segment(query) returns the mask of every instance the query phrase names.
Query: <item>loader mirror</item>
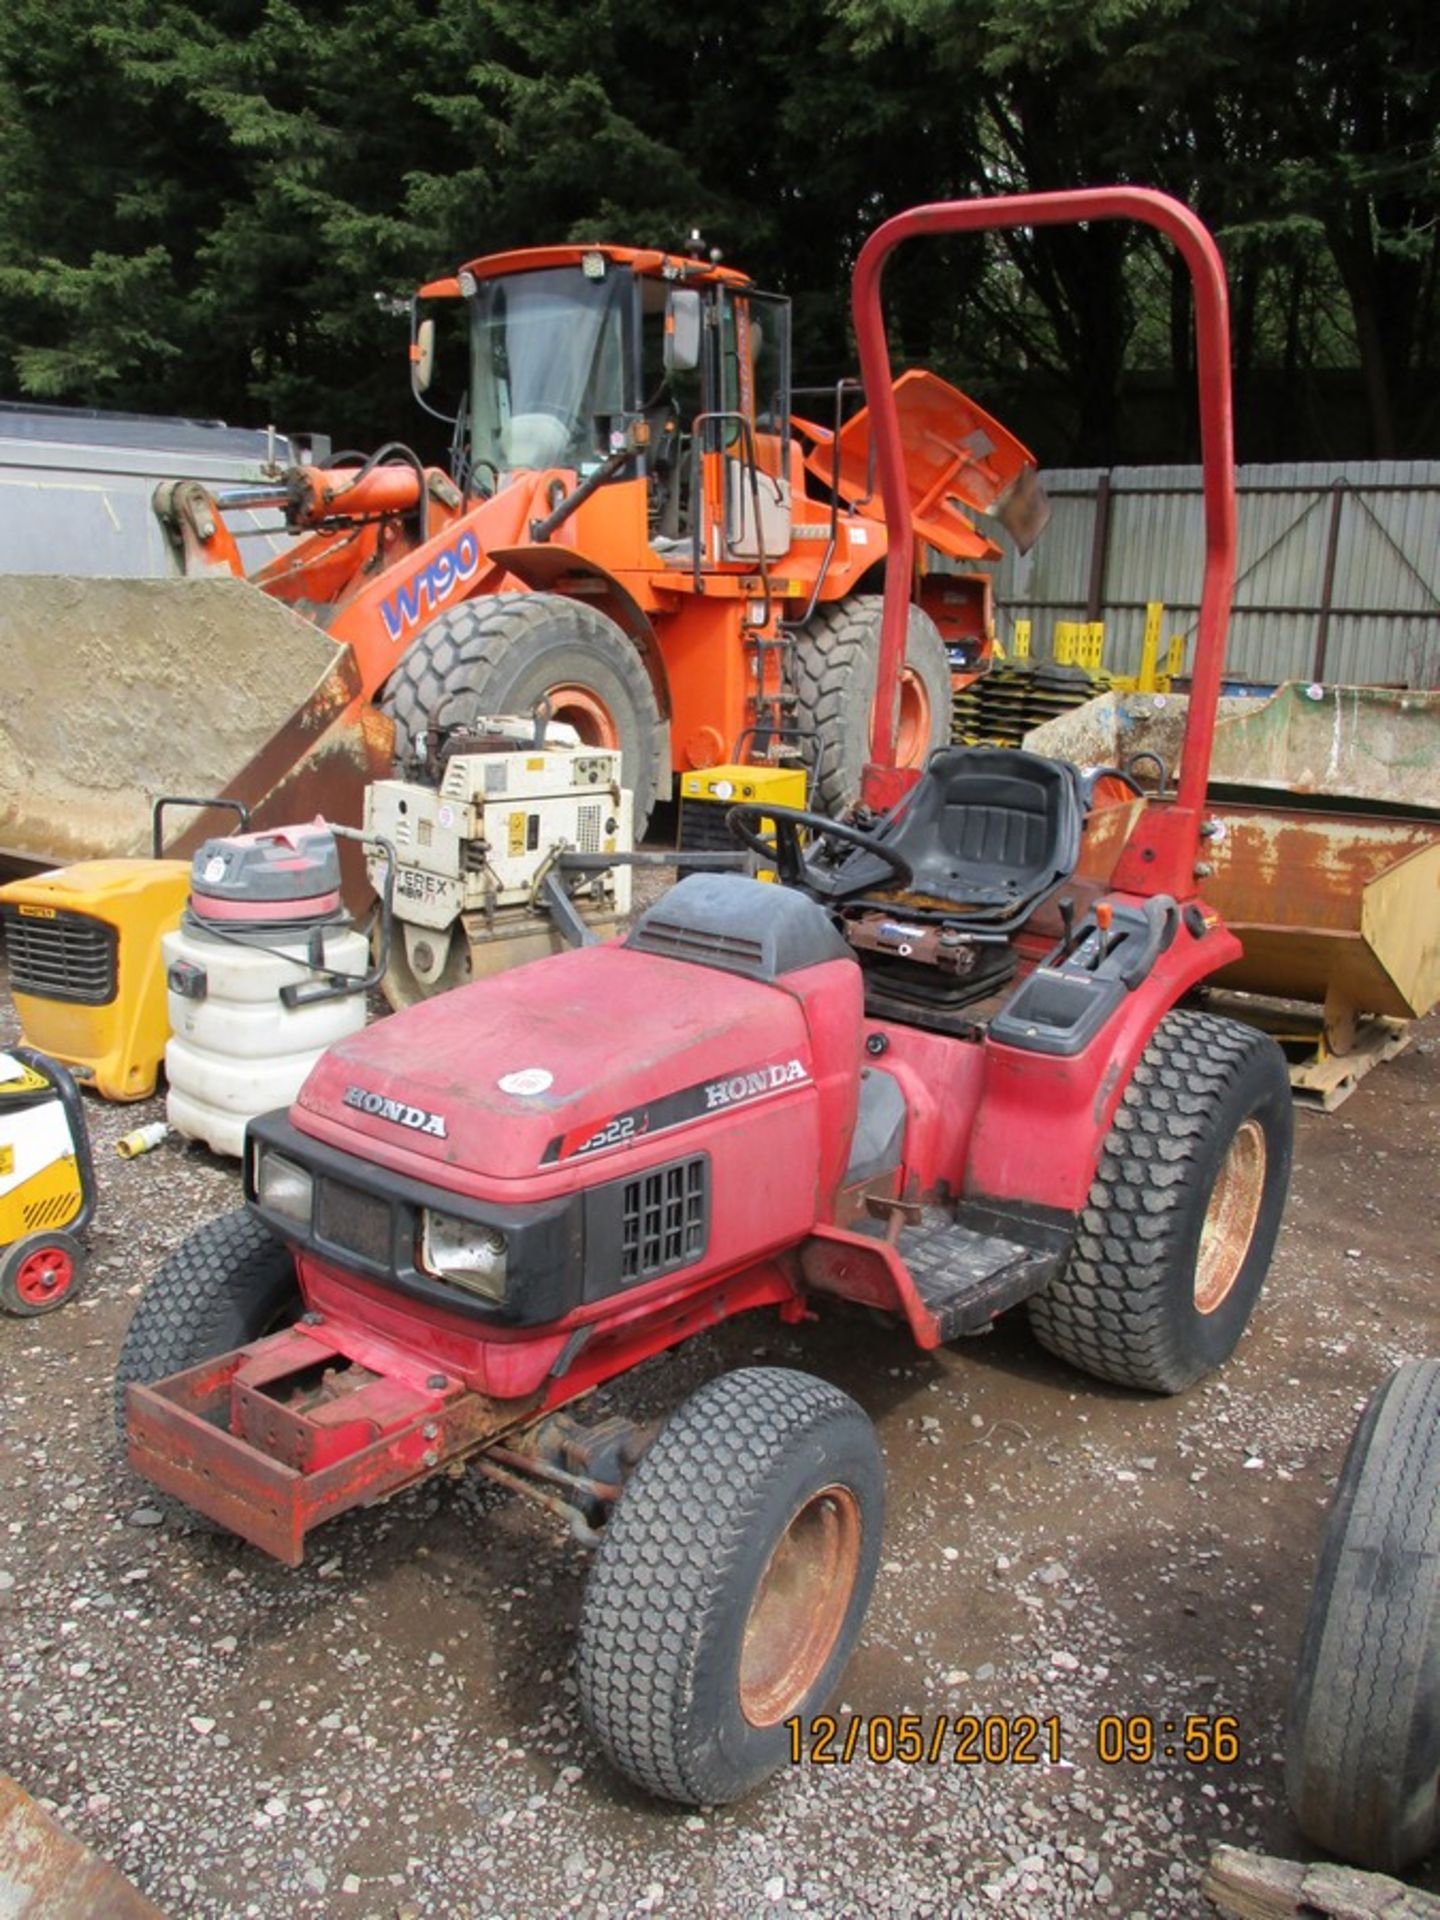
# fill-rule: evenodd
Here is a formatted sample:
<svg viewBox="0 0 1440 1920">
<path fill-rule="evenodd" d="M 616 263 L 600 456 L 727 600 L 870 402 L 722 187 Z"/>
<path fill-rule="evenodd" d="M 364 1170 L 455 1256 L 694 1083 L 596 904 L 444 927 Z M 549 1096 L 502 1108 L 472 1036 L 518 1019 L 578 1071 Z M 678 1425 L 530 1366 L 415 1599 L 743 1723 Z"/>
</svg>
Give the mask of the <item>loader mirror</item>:
<svg viewBox="0 0 1440 1920">
<path fill-rule="evenodd" d="M 699 366 L 700 358 L 702 309 L 700 294 L 696 289 L 671 289 L 666 303 L 664 345 L 664 367 L 670 373 L 693 371 Z"/>
<path fill-rule="evenodd" d="M 417 395 L 427 391 L 433 378 L 435 358 L 435 323 L 432 316 L 420 322 L 413 337 L 411 348 L 412 385 Z"/>
</svg>

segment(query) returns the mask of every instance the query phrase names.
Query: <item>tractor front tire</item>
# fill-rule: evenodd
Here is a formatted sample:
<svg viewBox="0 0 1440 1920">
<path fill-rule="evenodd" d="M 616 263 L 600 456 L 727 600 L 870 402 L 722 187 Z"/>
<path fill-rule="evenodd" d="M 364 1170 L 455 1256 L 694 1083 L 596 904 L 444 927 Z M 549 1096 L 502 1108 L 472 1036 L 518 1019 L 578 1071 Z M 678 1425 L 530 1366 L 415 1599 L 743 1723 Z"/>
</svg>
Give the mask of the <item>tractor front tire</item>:
<svg viewBox="0 0 1440 1920">
<path fill-rule="evenodd" d="M 558 594 L 516 593 L 476 598 L 440 613 L 414 641 L 385 685 L 382 706 L 395 722 L 395 763 L 401 767 L 420 750 L 430 726 L 471 725 L 486 715 L 529 714 L 543 697 L 550 699 L 553 719 L 573 725 L 586 745 L 620 749 L 623 784 L 633 792 L 635 838 L 639 841 L 658 797 L 669 788 L 667 732 L 648 670 L 635 644 L 616 623 L 593 607 Z"/>
<path fill-rule="evenodd" d="M 813 809 L 836 817 L 859 798 L 863 771 L 870 758 L 870 729 L 877 682 L 883 597 L 860 593 L 818 609 L 794 641 L 792 658 L 797 698 L 797 723 L 813 733 L 818 743 L 818 763 L 811 803 Z M 897 765 L 921 768 L 932 750 L 951 741 L 952 695 L 949 659 L 937 627 L 921 608 L 911 605 L 899 699 Z"/>
<path fill-rule="evenodd" d="M 847 1394 L 809 1375 L 782 1369 L 752 1367 L 709 1383 L 682 1405 L 641 1459 L 606 1528 L 585 1589 L 578 1645 L 579 1699 L 586 1724 L 619 1770 L 652 1794 L 687 1804 L 719 1804 L 737 1799 L 786 1761 L 791 1742 L 787 1718 L 809 1719 L 836 1686 L 861 1625 L 878 1563 L 883 1515 L 883 1466 L 872 1424 Z"/>
<path fill-rule="evenodd" d="M 1245 1330 L 1268 1268 L 1287 1191 L 1293 1139 L 1293 1108 L 1285 1061 L 1273 1039 L 1238 1022 L 1187 1011 L 1165 1015 L 1138 1063 L 1111 1125 L 1066 1266 L 1027 1307 L 1031 1325 L 1044 1347 L 1088 1373 L 1124 1386 L 1166 1394 L 1182 1391 L 1226 1361 Z"/>
<path fill-rule="evenodd" d="M 240 1208 L 202 1225 L 169 1256 L 141 1297 L 123 1342 L 115 1378 L 114 1407 L 117 1430 L 125 1436 L 125 1388 L 157 1381 L 250 1342 L 293 1322 L 301 1310 L 301 1296 L 291 1253 L 253 1214 Z"/>
<path fill-rule="evenodd" d="M 1360 1866 L 1394 1875 L 1432 1851 L 1440 1837 L 1440 1361 L 1406 1362 L 1373 1394 L 1356 1429 L 1341 1472 L 1314 1580 L 1287 1728 L 1286 1786 L 1294 1817 L 1310 1841 Z"/>
</svg>

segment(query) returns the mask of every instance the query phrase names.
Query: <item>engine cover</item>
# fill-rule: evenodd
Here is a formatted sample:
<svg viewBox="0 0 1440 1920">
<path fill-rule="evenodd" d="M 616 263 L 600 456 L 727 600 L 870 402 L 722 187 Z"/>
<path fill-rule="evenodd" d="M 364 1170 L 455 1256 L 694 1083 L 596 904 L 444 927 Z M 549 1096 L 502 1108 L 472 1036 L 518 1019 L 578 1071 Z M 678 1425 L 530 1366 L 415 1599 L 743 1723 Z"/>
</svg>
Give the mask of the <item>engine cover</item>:
<svg viewBox="0 0 1440 1920">
<path fill-rule="evenodd" d="M 814 1091 L 815 1067 L 804 997 L 780 986 L 612 945 L 561 954 L 415 1007 L 335 1045 L 313 1069 L 290 1116 L 300 1130 L 394 1168 L 480 1197 L 535 1198 L 571 1185 L 592 1160 L 627 1154 L 694 1123 Z M 832 962 L 838 996 L 859 1015 L 854 963 Z"/>
</svg>

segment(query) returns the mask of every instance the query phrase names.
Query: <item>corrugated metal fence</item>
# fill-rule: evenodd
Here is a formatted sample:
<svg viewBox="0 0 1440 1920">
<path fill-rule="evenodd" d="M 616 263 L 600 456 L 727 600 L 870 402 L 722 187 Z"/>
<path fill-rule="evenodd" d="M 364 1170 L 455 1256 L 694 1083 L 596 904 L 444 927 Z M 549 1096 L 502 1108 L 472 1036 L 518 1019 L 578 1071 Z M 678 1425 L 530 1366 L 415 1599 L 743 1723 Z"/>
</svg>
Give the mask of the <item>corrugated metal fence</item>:
<svg viewBox="0 0 1440 1920">
<path fill-rule="evenodd" d="M 1293 679 L 1440 687 L 1440 461 L 1242 467 L 1237 470 L 1239 562 L 1226 666 L 1229 673 L 1265 683 Z M 1193 636 L 1203 564 L 1202 480 L 1198 466 L 1048 471 L 1042 477 L 1054 508 L 1052 522 L 1029 555 L 1008 554 L 996 573 L 1001 643 L 1019 618 L 1032 620 L 1034 654 L 1048 657 L 1055 621 L 1104 620 L 1107 668 L 1133 674 L 1139 663 L 1146 602 L 1165 602 L 1164 634 Z"/>
</svg>

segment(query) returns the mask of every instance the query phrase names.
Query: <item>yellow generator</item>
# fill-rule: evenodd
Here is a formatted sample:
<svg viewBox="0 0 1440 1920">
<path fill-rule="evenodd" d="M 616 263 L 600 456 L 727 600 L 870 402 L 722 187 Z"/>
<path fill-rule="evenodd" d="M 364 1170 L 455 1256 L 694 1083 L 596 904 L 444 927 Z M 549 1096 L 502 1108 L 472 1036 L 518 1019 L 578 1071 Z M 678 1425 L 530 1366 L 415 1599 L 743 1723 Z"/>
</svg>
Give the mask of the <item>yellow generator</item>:
<svg viewBox="0 0 1440 1920">
<path fill-rule="evenodd" d="M 734 851 L 736 844 L 726 828 L 726 816 L 734 805 L 773 805 L 804 810 L 807 797 L 807 774 L 805 768 L 762 764 L 728 764 L 685 773 L 680 780 L 677 869 L 682 878 L 686 874 L 685 853 Z M 767 838 L 773 831 L 773 823 L 763 819 L 760 830 Z M 763 880 L 774 880 L 774 870 L 765 869 L 757 877 Z"/>
<path fill-rule="evenodd" d="M 154 857 L 90 860 L 0 885 L 0 909 L 13 998 L 25 1043 L 68 1067 L 75 1078 L 107 1100 L 125 1102 L 147 1098 L 154 1093 L 169 1034 L 162 938 L 177 928 L 190 891 L 190 861 L 160 858 L 164 812 L 169 807 L 220 808 L 248 822 L 246 808 L 234 801 L 168 796 L 155 802 Z"/>
<path fill-rule="evenodd" d="M 0 1051 L 0 1308 L 13 1315 L 31 1317 L 57 1308 L 78 1291 L 86 1259 L 82 1237 L 94 1207 L 94 1179 L 86 1126 L 78 1088 L 64 1067 L 20 1046 Z"/>
<path fill-rule="evenodd" d="M 111 1101 L 137 1101 L 153 1094 L 169 1031 L 161 937 L 178 926 L 189 891 L 189 861 L 123 859 L 84 862 L 0 886 L 0 904 L 13 998 L 25 1042 L 69 1067 L 74 1076 Z"/>
</svg>

